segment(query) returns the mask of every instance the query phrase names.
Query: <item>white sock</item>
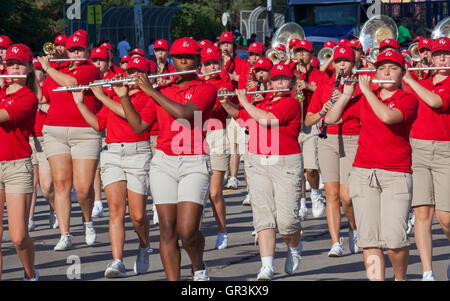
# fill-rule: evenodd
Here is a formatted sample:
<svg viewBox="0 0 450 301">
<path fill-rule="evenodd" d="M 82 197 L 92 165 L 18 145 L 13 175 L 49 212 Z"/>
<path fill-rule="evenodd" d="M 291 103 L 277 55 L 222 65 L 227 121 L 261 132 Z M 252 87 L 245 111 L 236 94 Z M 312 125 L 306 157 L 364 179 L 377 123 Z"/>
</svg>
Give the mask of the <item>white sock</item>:
<svg viewBox="0 0 450 301">
<path fill-rule="evenodd" d="M 301 205 L 300 203 L 301 207 L 306 207 L 306 198 L 301 198 Z"/>
<path fill-rule="evenodd" d="M 315 189 L 311 188 L 311 195 L 318 196 L 320 195 L 320 190 L 319 189 Z"/>
<path fill-rule="evenodd" d="M 273 263 L 274 257 L 270 256 L 266 256 L 268 257 L 262 257 L 261 259 L 263 267 L 264 266 L 268 266 L 273 267 Z"/>
</svg>

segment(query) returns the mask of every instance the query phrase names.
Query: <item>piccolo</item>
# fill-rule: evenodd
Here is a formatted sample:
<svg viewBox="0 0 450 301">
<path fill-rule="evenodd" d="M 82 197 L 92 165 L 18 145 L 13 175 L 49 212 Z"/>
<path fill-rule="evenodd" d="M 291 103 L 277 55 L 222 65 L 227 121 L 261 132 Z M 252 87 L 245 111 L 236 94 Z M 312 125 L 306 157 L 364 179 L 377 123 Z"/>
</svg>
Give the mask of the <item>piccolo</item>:
<svg viewBox="0 0 450 301">
<path fill-rule="evenodd" d="M 203 74 L 199 74 L 198 77 L 203 77 L 212 75 L 217 74 L 222 72 L 222 70 L 216 70 L 218 71 L 214 71 L 212 72 Z"/>
<path fill-rule="evenodd" d="M 59 62 L 76 61 L 84 61 L 89 59 L 85 58 L 71 58 L 73 59 L 68 58 L 65 58 L 61 59 L 50 59 L 47 61 L 52 62 Z M 33 63 L 36 63 L 40 61 L 36 59 L 33 59 Z"/>
<path fill-rule="evenodd" d="M 7 74 L 5 75 L 0 75 L 0 78 L 25 78 L 28 76 L 26 75 L 11 75 Z"/>
<path fill-rule="evenodd" d="M 259 94 L 277 92 L 288 92 L 292 90 L 288 89 L 278 89 L 276 90 L 267 90 L 255 91 L 251 91 L 244 93 L 247 95 Z M 220 97 L 235 96 L 238 94 L 235 92 L 228 92 L 230 93 L 225 93 L 219 94 L 216 96 Z"/>
<path fill-rule="evenodd" d="M 410 67 L 412 68 L 407 68 L 408 71 L 416 71 L 433 70 L 450 70 L 450 67 Z M 376 72 L 376 69 L 372 68 L 369 68 L 365 69 L 356 69 L 351 72 L 355 73 L 371 73 Z"/>
<path fill-rule="evenodd" d="M 395 81 L 393 80 L 371 80 L 372 83 L 376 83 L 380 84 L 387 83 L 395 83 Z M 357 79 L 345 79 L 342 81 L 347 82 L 353 82 L 357 83 L 360 81 Z"/>
</svg>

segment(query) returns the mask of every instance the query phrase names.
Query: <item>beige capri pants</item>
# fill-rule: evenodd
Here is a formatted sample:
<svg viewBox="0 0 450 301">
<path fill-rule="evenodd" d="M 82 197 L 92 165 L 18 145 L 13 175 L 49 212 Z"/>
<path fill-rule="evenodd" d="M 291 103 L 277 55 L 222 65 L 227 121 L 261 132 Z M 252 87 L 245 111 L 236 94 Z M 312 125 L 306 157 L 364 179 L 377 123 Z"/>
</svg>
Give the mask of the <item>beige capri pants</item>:
<svg viewBox="0 0 450 301">
<path fill-rule="evenodd" d="M 298 217 L 299 205 L 299 201 L 301 194 L 301 185 L 303 170 L 301 154 L 274 156 L 259 155 L 247 153 L 245 163 L 245 170 L 247 174 L 248 187 L 250 196 L 252 201 L 252 207 L 254 228 L 258 232 L 267 229 L 271 229 L 278 228 L 280 234 L 285 235 L 293 234 L 301 229 L 301 224 Z"/>
<path fill-rule="evenodd" d="M 0 161 L 0 190 L 4 190 L 6 194 L 28 194 L 33 192 L 33 168 L 30 156 L 28 158 L 10 161 Z"/>
</svg>

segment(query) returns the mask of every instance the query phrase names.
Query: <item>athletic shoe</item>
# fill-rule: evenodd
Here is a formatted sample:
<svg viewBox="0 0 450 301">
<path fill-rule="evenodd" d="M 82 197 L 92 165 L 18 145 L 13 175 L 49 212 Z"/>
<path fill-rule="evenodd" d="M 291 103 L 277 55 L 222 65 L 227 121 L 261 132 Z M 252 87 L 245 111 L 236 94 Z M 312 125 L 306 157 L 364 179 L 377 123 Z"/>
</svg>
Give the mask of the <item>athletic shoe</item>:
<svg viewBox="0 0 450 301">
<path fill-rule="evenodd" d="M 320 190 L 324 190 L 324 184 L 322 179 L 322 175 L 320 173 L 319 188 Z"/>
<path fill-rule="evenodd" d="M 35 224 L 34 220 L 30 219 L 29 218 L 28 225 L 28 231 L 30 232 L 35 230 Z"/>
<path fill-rule="evenodd" d="M 216 245 L 215 243 L 215 248 L 221 250 L 219 249 L 223 249 L 227 248 L 228 244 L 228 238 L 227 233 L 218 233 L 217 236 Z"/>
<path fill-rule="evenodd" d="M 290 275 L 291 275 L 298 271 L 300 267 L 301 257 L 299 250 L 297 250 L 293 252 L 288 248 L 285 265 L 285 272 Z"/>
<path fill-rule="evenodd" d="M 242 204 L 244 206 L 249 206 L 251 205 L 250 196 L 251 195 L 247 194 L 245 199 L 244 200 Z"/>
<path fill-rule="evenodd" d="M 30 279 L 24 278 L 23 281 L 39 281 L 39 274 L 37 269 L 34 269 L 35 275 L 33 278 L 28 278 Z"/>
<path fill-rule="evenodd" d="M 357 230 L 351 231 L 350 229 L 349 231 L 349 248 L 351 253 L 355 253 L 355 254 L 359 252 L 359 247 L 357 246 L 358 234 Z"/>
<path fill-rule="evenodd" d="M 260 270 L 257 276 L 257 280 L 260 281 L 268 281 L 273 279 L 274 270 L 272 266 L 264 265 L 263 265 Z"/>
<path fill-rule="evenodd" d="M 58 220 L 56 214 L 56 213 L 54 210 L 53 212 L 51 211 L 49 215 L 49 223 L 50 229 L 57 229 L 59 226 Z"/>
<path fill-rule="evenodd" d="M 72 245 L 72 239 L 71 241 L 72 236 L 68 233 L 67 233 L 63 235 L 62 235 L 59 241 L 55 247 L 54 246 L 54 251 L 63 251 L 71 249 Z"/>
<path fill-rule="evenodd" d="M 104 210 L 103 206 L 102 201 L 95 201 L 92 213 L 92 217 L 97 218 L 99 218 L 103 216 Z"/>
<path fill-rule="evenodd" d="M 194 273 L 193 277 L 193 281 L 209 281 L 210 279 L 208 275 L 208 269 L 206 264 L 204 262 L 204 268 L 203 270 L 199 270 Z"/>
<path fill-rule="evenodd" d="M 334 243 L 328 254 L 329 257 L 341 257 L 343 255 L 343 251 L 342 247 L 340 243 Z"/>
<path fill-rule="evenodd" d="M 300 203 L 299 216 L 300 220 L 304 221 L 306 218 L 308 211 L 308 209 L 306 205 L 306 200 L 303 198 L 302 198 Z"/>
<path fill-rule="evenodd" d="M 149 258 L 151 251 L 150 246 L 147 246 L 149 247 L 143 248 L 139 247 L 138 252 L 138 254 L 136 260 L 134 264 L 134 270 L 135 274 L 142 274 L 147 272 L 149 268 L 150 264 L 149 262 Z"/>
<path fill-rule="evenodd" d="M 237 189 L 238 187 L 238 179 L 235 177 L 230 177 L 226 185 L 226 188 L 229 189 Z"/>
<path fill-rule="evenodd" d="M 85 229 L 85 240 L 87 245 L 93 245 L 95 242 L 96 238 L 96 234 L 95 230 L 93 226 L 93 222 L 92 221 L 90 222 L 86 222 L 84 223 Z"/>
<path fill-rule="evenodd" d="M 121 278 L 126 277 L 126 272 L 125 267 L 121 260 L 114 260 L 114 261 L 108 264 L 104 274 L 106 278 Z"/>
<path fill-rule="evenodd" d="M 435 281 L 435 276 L 433 272 L 431 271 L 427 271 L 423 273 L 423 276 L 422 281 Z"/>
<path fill-rule="evenodd" d="M 152 208 L 153 218 L 153 224 L 159 224 L 159 218 L 157 212 L 156 207 L 154 204 Z"/>
<path fill-rule="evenodd" d="M 325 212 L 326 208 L 323 197 L 320 195 L 311 195 L 312 207 L 312 214 L 314 218 L 318 218 L 323 216 Z"/>
</svg>

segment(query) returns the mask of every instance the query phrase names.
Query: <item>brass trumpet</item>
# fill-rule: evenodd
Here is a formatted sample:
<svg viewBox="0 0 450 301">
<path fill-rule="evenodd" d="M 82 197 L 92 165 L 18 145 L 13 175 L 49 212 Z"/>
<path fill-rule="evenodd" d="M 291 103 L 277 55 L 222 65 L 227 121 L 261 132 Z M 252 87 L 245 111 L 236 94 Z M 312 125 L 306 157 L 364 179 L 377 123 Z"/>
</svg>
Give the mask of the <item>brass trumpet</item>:
<svg viewBox="0 0 450 301">
<path fill-rule="evenodd" d="M 55 47 L 53 43 L 49 42 L 46 42 L 43 46 L 43 48 L 42 48 L 45 55 L 49 55 L 53 53 L 55 51 Z"/>
<path fill-rule="evenodd" d="M 411 56 L 412 60 L 416 61 L 420 61 L 421 59 L 419 54 L 418 45 L 419 45 L 417 41 L 416 43 L 412 43 L 408 48 L 408 49 L 411 54 Z"/>
</svg>

